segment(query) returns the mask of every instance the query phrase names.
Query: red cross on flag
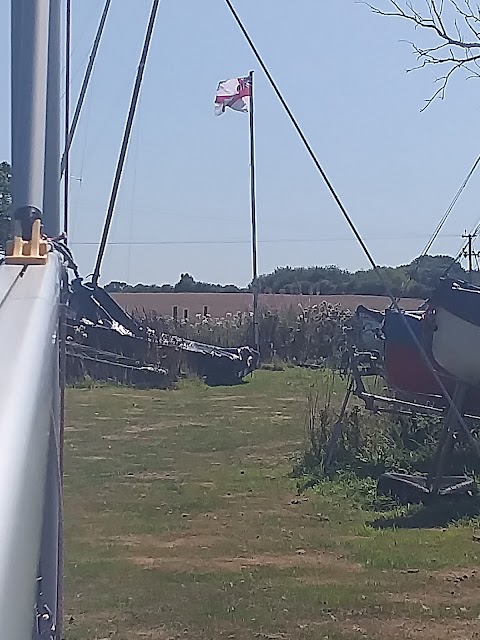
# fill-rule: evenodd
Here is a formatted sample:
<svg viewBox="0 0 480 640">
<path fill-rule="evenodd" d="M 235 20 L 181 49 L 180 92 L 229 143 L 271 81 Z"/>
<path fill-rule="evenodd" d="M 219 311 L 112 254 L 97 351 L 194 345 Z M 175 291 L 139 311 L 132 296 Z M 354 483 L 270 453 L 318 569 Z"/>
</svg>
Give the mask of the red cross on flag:
<svg viewBox="0 0 480 640">
<path fill-rule="evenodd" d="M 226 80 L 219 83 L 216 94 L 215 103 L 215 115 L 219 116 L 223 114 L 227 107 L 244 113 L 248 113 L 250 106 L 251 91 L 252 87 L 250 77 L 245 77 Z"/>
</svg>

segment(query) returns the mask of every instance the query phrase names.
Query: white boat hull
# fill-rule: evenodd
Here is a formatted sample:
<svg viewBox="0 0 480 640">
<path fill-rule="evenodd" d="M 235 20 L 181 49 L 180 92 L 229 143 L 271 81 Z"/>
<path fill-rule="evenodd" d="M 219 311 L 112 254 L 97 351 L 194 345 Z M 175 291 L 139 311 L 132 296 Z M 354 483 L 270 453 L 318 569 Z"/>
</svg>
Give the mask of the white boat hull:
<svg viewBox="0 0 480 640">
<path fill-rule="evenodd" d="M 480 327 L 465 320 L 453 314 L 441 307 L 437 307 L 435 318 L 437 328 L 433 335 L 432 349 L 434 358 L 439 365 L 456 378 L 472 386 L 480 386 Z"/>
</svg>

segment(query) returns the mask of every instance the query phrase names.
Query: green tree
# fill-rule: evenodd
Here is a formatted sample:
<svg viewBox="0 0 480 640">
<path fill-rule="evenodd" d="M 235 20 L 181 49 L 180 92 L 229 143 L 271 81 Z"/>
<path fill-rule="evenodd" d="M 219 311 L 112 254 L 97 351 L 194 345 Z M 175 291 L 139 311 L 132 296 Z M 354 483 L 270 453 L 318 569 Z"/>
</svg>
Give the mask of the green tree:
<svg viewBox="0 0 480 640">
<path fill-rule="evenodd" d="M 387 291 L 383 283 L 372 269 L 351 273 L 333 266 L 325 267 L 295 268 L 280 268 L 269 274 L 258 277 L 258 285 L 261 292 L 270 293 L 305 294 L 318 293 L 322 295 L 386 295 Z M 451 256 L 422 256 L 409 264 L 396 267 L 378 267 L 392 294 L 398 297 L 406 297 L 427 298 L 447 271 L 453 277 L 463 280 L 467 279 L 465 271 Z M 477 282 L 478 275 L 473 282 Z"/>
<path fill-rule="evenodd" d="M 4 250 L 6 241 L 8 238 L 10 226 L 10 220 L 8 212 L 12 202 L 11 187 L 11 182 L 12 176 L 11 171 L 11 167 L 8 162 L 1 162 L 0 165 L 0 250 Z"/>
</svg>

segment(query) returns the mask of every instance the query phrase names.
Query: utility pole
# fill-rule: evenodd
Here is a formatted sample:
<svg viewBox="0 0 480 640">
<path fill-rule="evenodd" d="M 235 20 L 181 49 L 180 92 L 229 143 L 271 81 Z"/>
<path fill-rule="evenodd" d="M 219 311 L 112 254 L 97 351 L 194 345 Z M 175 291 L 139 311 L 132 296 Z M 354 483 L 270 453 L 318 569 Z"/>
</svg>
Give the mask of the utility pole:
<svg viewBox="0 0 480 640">
<path fill-rule="evenodd" d="M 464 251 L 464 256 L 468 258 L 468 267 L 469 277 L 470 283 L 472 283 L 473 263 L 473 258 L 475 254 L 473 251 L 473 241 L 477 234 L 468 234 L 463 234 L 462 237 L 467 240 L 467 245 Z"/>
</svg>

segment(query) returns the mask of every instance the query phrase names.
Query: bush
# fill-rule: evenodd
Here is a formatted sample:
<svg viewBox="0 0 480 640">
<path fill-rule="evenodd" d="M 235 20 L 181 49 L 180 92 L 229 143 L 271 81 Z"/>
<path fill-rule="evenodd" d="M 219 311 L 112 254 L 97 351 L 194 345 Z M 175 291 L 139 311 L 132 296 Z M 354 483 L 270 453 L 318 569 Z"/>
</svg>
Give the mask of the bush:
<svg viewBox="0 0 480 640">
<path fill-rule="evenodd" d="M 346 411 L 340 436 L 338 440 L 330 472 L 350 472 L 359 477 L 377 478 L 386 471 L 420 472 L 425 473 L 429 471 L 443 425 L 442 418 L 419 416 L 408 417 L 391 414 L 374 414 L 356 404 Z M 321 478 L 327 476 L 325 465 L 328 448 L 333 429 L 338 419 L 338 413 L 332 405 L 333 391 L 333 381 L 330 381 L 326 390 L 312 389 L 307 401 L 305 424 L 305 448 L 295 465 L 293 475 L 297 477 L 305 475 Z M 480 461 L 459 433 L 452 454 L 449 458 L 445 474 L 467 473 L 480 473 Z"/>
<path fill-rule="evenodd" d="M 326 303 L 305 308 L 301 307 L 280 311 L 260 310 L 259 317 L 260 352 L 262 362 L 277 360 L 301 364 L 326 362 L 331 365 L 338 365 L 345 344 L 344 327 L 350 322 L 351 312 Z M 218 319 L 198 315 L 194 321 L 178 321 L 153 314 L 137 315 L 138 319 L 147 324 L 157 332 L 175 334 L 185 338 L 218 346 L 233 347 L 246 345 L 253 346 L 253 318 L 251 314 L 227 314 L 225 318 Z"/>
</svg>

